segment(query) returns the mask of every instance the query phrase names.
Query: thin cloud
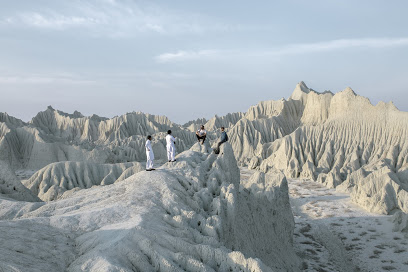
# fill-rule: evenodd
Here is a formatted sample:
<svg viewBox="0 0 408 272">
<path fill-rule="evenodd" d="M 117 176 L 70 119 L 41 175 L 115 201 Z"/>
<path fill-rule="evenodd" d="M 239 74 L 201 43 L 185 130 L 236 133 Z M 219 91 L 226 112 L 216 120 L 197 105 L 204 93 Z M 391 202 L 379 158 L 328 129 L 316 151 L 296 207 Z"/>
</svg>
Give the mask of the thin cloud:
<svg viewBox="0 0 408 272">
<path fill-rule="evenodd" d="M 165 62 L 172 62 L 177 61 L 192 60 L 197 59 L 206 58 L 217 55 L 217 51 L 213 50 L 200 50 L 198 51 L 180 51 L 173 53 L 166 53 L 156 56 L 155 59 L 158 62 L 164 63 Z"/>
<path fill-rule="evenodd" d="M 326 51 L 330 51 L 353 48 L 381 48 L 399 46 L 404 46 L 408 45 L 408 38 L 367 38 L 365 39 L 340 39 L 328 41 L 314 43 L 296 44 L 291 45 L 275 50 L 271 51 L 267 53 L 278 55 L 286 55 L 310 53 L 317 52 Z"/>
<path fill-rule="evenodd" d="M 151 4 L 140 5 L 132 1 L 115 1 L 111 0 L 99 1 L 78 1 L 72 0 L 60 5 L 55 4 L 48 7 L 37 7 L 35 11 L 31 10 L 16 10 L 14 14 L 0 19 L 0 26 L 19 28 L 32 28 L 42 30 L 64 31 L 72 29 L 89 31 L 94 36 L 104 36 L 112 38 L 125 37 L 130 37 L 140 33 L 150 33 L 168 35 L 193 34 L 202 34 L 208 32 L 227 32 L 246 31 L 256 29 L 260 29 L 264 30 L 268 28 L 264 26 L 241 25 L 229 24 L 218 21 L 214 18 L 209 18 L 203 15 L 167 9 Z"/>
<path fill-rule="evenodd" d="M 8 23 L 13 25 L 17 25 L 19 24 L 39 28 L 44 28 L 48 29 L 61 30 L 74 27 L 80 27 L 85 26 L 96 25 L 100 23 L 98 19 L 94 18 L 75 16 L 68 16 L 60 14 L 42 14 L 35 12 L 28 12 L 20 14 L 13 18 L 6 18 Z"/>
<path fill-rule="evenodd" d="M 34 74 L 30 75 L 6 75 L 0 76 L 0 84 L 7 85 L 30 84 L 57 84 L 80 85 L 89 85 L 97 83 L 91 80 L 84 79 L 76 76 L 66 75 L 46 75 L 48 76 Z"/>
<path fill-rule="evenodd" d="M 30 11 L 18 12 L 12 16 L 7 17 L 0 20 L 0 24 L 17 28 L 31 28 L 49 30 L 56 30 L 63 31 L 75 28 L 85 30 L 90 30 L 95 33 L 102 34 L 109 36 L 113 33 L 116 35 L 128 31 L 129 33 L 146 31 L 157 32 L 162 32 L 164 31 L 159 18 L 153 15 L 147 13 L 136 7 L 129 8 L 117 4 L 113 1 L 98 6 L 94 6 L 88 3 L 84 3 L 80 5 L 72 5 L 71 10 L 55 9 L 46 9 L 34 12 Z"/>
<path fill-rule="evenodd" d="M 184 61 L 206 59 L 209 57 L 220 59 L 220 58 L 265 57 L 278 57 L 282 56 L 303 54 L 343 50 L 355 48 L 372 48 L 377 49 L 393 47 L 408 46 L 408 38 L 402 37 L 404 38 L 376 38 L 354 39 L 341 39 L 312 43 L 308 43 L 292 44 L 285 46 L 272 49 L 244 50 L 235 49 L 233 50 L 211 50 L 189 51 L 178 51 L 174 53 L 164 53 L 155 57 L 155 60 L 162 63 L 167 62 Z"/>
</svg>

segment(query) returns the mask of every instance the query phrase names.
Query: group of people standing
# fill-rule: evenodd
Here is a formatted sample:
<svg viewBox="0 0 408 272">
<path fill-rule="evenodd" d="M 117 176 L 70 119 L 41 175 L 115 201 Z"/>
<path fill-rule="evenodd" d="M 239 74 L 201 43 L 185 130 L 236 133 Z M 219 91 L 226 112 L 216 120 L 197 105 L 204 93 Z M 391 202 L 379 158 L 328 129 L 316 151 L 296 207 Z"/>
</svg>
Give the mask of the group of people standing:
<svg viewBox="0 0 408 272">
<path fill-rule="evenodd" d="M 169 130 L 167 131 L 166 142 L 166 146 L 167 152 L 168 162 L 172 162 L 176 161 L 175 156 L 175 146 L 176 138 L 171 135 L 173 131 Z M 151 171 L 156 169 L 154 167 L 153 169 L 154 153 L 151 144 L 152 136 L 148 134 L 147 139 L 146 144 L 145 144 L 147 161 L 146 166 L 146 171 Z"/>
<path fill-rule="evenodd" d="M 175 155 L 175 145 L 176 139 L 172 135 L 172 131 L 168 129 L 166 139 L 166 146 L 167 152 L 168 162 L 176 162 Z M 154 155 L 151 143 L 152 137 L 151 135 L 148 135 L 145 145 L 147 160 L 146 167 L 146 171 L 151 171 L 156 169 L 153 167 Z M 201 144 L 204 144 L 206 137 L 206 131 L 203 125 L 197 130 L 196 135 L 199 143 L 201 140 Z M 217 148 L 219 151 L 219 146 L 224 142 L 228 141 L 228 137 L 225 131 L 224 127 L 221 127 L 221 137 L 218 143 Z"/>
</svg>

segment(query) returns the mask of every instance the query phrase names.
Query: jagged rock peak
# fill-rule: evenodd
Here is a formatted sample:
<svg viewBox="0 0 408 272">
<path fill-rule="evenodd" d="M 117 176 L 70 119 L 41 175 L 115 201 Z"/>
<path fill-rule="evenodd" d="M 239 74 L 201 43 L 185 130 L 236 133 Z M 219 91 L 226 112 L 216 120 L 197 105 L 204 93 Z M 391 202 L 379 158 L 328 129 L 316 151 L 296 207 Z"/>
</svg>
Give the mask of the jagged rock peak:
<svg viewBox="0 0 408 272">
<path fill-rule="evenodd" d="M 357 96 L 357 95 L 353 90 L 351 87 L 349 87 L 345 88 L 342 92 L 343 93 L 350 96 Z"/>
<path fill-rule="evenodd" d="M 75 110 L 72 114 L 66 113 L 66 112 L 54 109 L 50 104 L 44 112 L 51 112 L 55 113 L 55 112 L 59 115 L 66 117 L 73 118 L 83 118 L 84 116 L 79 111 Z"/>
<path fill-rule="evenodd" d="M 296 85 L 296 86 L 291 96 L 290 95 L 290 99 L 304 101 L 307 94 L 311 92 L 312 90 L 308 88 L 306 84 L 302 81 Z"/>
<path fill-rule="evenodd" d="M 81 118 L 84 117 L 79 111 L 75 110 L 73 114 L 73 117 L 77 118 Z"/>
<path fill-rule="evenodd" d="M 91 120 L 100 121 L 108 120 L 109 118 L 99 116 L 99 115 L 94 114 L 91 116 L 90 117 Z"/>
<path fill-rule="evenodd" d="M 223 116 L 220 116 L 216 115 L 212 118 L 205 124 L 205 128 L 208 130 L 216 130 L 223 126 L 228 129 L 230 127 L 234 126 L 238 121 L 244 117 L 244 113 L 238 112 L 234 112 L 236 113 L 229 113 Z"/>
<path fill-rule="evenodd" d="M 321 93 L 316 91 L 315 90 L 308 87 L 307 86 L 303 81 L 300 81 L 296 86 L 291 96 L 290 95 L 290 99 L 303 101 L 303 100 L 309 93 L 322 94 L 330 94 L 335 95 L 329 90 L 327 90 Z"/>
<path fill-rule="evenodd" d="M 209 121 L 205 118 L 196 118 L 198 119 L 189 121 L 182 125 L 184 127 L 188 127 L 193 124 L 197 125 L 201 124 L 203 125 L 207 123 Z"/>
<path fill-rule="evenodd" d="M 298 88 L 299 86 L 300 90 L 306 93 L 309 93 L 310 91 L 310 90 L 305 83 L 305 82 L 302 81 L 298 83 L 297 86 Z"/>
<path fill-rule="evenodd" d="M 0 112 L 0 123 L 5 123 L 9 125 L 18 126 L 22 126 L 26 125 L 26 123 L 19 119 L 9 115 L 6 111 L 5 113 Z"/>
<path fill-rule="evenodd" d="M 381 108 L 379 109 L 383 108 L 388 110 L 392 110 L 399 111 L 399 110 L 394 104 L 392 101 L 386 102 L 380 101 L 374 106 L 377 108 Z"/>
</svg>

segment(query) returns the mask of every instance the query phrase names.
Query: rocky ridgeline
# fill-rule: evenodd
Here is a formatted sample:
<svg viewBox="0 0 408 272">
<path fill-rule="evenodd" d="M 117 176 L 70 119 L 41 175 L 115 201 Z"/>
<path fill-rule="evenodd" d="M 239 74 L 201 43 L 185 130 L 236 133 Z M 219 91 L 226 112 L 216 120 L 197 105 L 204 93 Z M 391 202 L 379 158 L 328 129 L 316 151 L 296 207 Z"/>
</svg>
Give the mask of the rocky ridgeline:
<svg viewBox="0 0 408 272">
<path fill-rule="evenodd" d="M 210 120 L 198 119 L 181 126 L 173 123 L 166 117 L 133 112 L 109 119 L 97 116 L 85 117 L 77 111 L 72 114 L 63 113 L 50 107 L 36 116 L 28 124 L 5 114 L 0 114 L 0 159 L 10 164 L 12 169 L 33 169 L 37 170 L 55 162 L 72 161 L 101 164 L 125 163 L 145 160 L 144 143 L 146 134 L 153 134 L 153 148 L 157 159 L 166 159 L 166 154 L 164 138 L 168 129 L 172 129 L 178 140 L 176 146 L 179 153 L 191 147 L 196 141 L 194 133 L 198 126 L 204 123 L 208 132 L 208 141 L 211 145 L 215 143 L 221 126 L 226 127 L 235 156 L 239 164 L 258 169 L 264 172 L 281 171 L 288 177 L 311 179 L 329 186 L 351 193 L 353 201 L 370 211 L 389 214 L 399 210 L 407 212 L 408 164 L 407 132 L 408 124 L 408 113 L 399 111 L 391 102 L 387 104 L 382 102 L 375 106 L 366 98 L 356 95 L 352 89 L 348 88 L 336 94 L 329 92 L 319 93 L 309 88 L 302 82 L 297 85 L 289 100 L 265 101 L 253 106 L 245 113 L 233 113 L 222 116 L 216 116 Z"/>
<path fill-rule="evenodd" d="M 2 247 L 0 257 L 0 270 L 24 271 L 28 266 L 34 271 L 261 271 L 299 271 L 300 262 L 294 251 L 292 238 L 294 229 L 294 221 L 289 202 L 287 181 L 284 175 L 258 173 L 245 183 L 240 183 L 240 173 L 230 143 L 222 145 L 219 155 L 193 150 L 204 148 L 197 145 L 192 149 L 179 154 L 175 163 L 167 163 L 152 173 L 143 171 L 109 185 L 91 187 L 87 190 L 71 191 L 69 195 L 55 201 L 32 203 L 1 199 L 0 227 Z M 31 178 L 36 180 L 39 175 L 63 176 L 57 164 Z M 65 168 L 89 167 L 80 163 Z M 104 174 L 93 173 L 101 179 Z M 113 176 L 108 183 L 117 178 Z"/>
<path fill-rule="evenodd" d="M 67 114 L 50 107 L 27 123 L 5 114 L 0 114 L 0 221 L 1 237 L 0 270 L 22 271 L 34 263 L 34 271 L 298 271 L 301 262 L 294 252 L 292 243 L 294 220 L 289 203 L 287 178 L 311 179 L 332 188 L 348 192 L 354 202 L 370 211 L 383 214 L 394 214 L 395 231 L 408 231 L 408 152 L 407 143 L 408 113 L 399 111 L 392 103 L 372 105 L 368 99 L 357 95 L 350 88 L 335 94 L 330 92 L 318 93 L 300 82 L 288 100 L 264 101 L 252 107 L 245 113 L 235 113 L 215 117 L 209 120 L 198 119 L 181 126 L 173 123 L 166 117 L 133 112 L 109 119 L 94 115 L 87 118 L 78 112 Z M 164 136 L 169 128 L 177 138 L 176 146 L 179 154 L 175 163 L 166 163 L 154 172 L 143 171 L 145 157 L 144 142 L 147 134 L 154 135 L 153 147 L 157 159 L 166 159 Z M 230 140 L 221 146 L 220 155 L 212 153 L 220 125 L 226 127 Z M 207 142 L 202 145 L 196 142 L 194 132 L 204 121 L 208 132 Z M 240 180 L 238 165 L 246 165 L 250 168 L 259 170 L 248 180 Z M 39 170 L 22 183 L 15 173 L 18 168 Z"/>
<path fill-rule="evenodd" d="M 407 212 L 408 166 L 408 145 L 407 141 L 408 113 L 399 111 L 392 103 L 385 104 L 381 102 L 374 107 L 368 99 L 357 95 L 349 88 L 336 94 L 328 93 L 320 94 L 313 91 L 304 91 L 305 85 L 300 83 L 289 101 L 296 99 L 302 102 L 299 112 L 303 112 L 300 120 L 301 124 L 295 131 L 285 137 L 265 144 L 260 148 L 250 164 L 251 168 L 258 168 L 264 172 L 279 170 L 284 172 L 289 178 L 299 178 L 312 179 L 329 187 L 349 192 L 353 201 L 368 210 L 377 213 L 388 214 L 400 210 Z"/>
<path fill-rule="evenodd" d="M 36 172 L 32 177 L 22 182 L 24 186 L 30 190 L 33 194 L 38 196 L 42 201 L 50 201 L 68 197 L 74 191 L 91 188 L 92 186 L 107 185 L 119 182 L 141 171 L 145 170 L 144 164 L 137 162 L 110 164 L 99 164 L 84 162 L 61 162 L 53 163 Z"/>
<path fill-rule="evenodd" d="M 195 141 L 193 133 L 169 121 L 167 117 L 133 112 L 110 119 L 104 118 L 94 115 L 90 117 L 85 117 L 78 112 L 67 114 L 49 107 L 46 111 L 39 113 L 27 124 L 17 119 L 9 117 L 5 114 L 0 116 L 0 160 L 7 161 L 13 169 L 39 169 L 53 162 L 68 161 L 84 161 L 96 163 L 120 163 L 146 160 L 144 146 L 147 135 L 152 135 L 154 139 L 153 144 L 157 160 L 166 158 L 165 139 L 165 132 L 170 129 L 177 138 L 177 147 L 179 152 L 188 149 Z"/>
</svg>

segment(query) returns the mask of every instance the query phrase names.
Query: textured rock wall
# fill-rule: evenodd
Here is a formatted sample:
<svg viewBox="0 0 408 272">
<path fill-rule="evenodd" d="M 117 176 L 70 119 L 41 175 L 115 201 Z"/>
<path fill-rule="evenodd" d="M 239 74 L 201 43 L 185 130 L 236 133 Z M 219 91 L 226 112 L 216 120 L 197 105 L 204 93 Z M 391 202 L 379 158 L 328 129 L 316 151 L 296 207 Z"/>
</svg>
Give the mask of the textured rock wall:
<svg viewBox="0 0 408 272">
<path fill-rule="evenodd" d="M 256 154 L 262 162 L 254 160 L 252 167 L 259 167 L 263 171 L 267 172 L 274 169 L 282 171 L 290 178 L 307 178 L 315 180 L 333 188 L 339 186 L 339 190 L 345 190 L 351 193 L 353 201 L 371 211 L 379 213 L 391 213 L 397 209 L 406 210 L 406 193 L 408 181 L 406 173 L 408 158 L 408 145 L 406 140 L 408 131 L 408 113 L 398 111 L 392 103 L 386 104 L 381 102 L 374 107 L 366 98 L 357 95 L 348 87 L 347 89 L 334 95 L 330 93 L 318 94 L 311 92 L 303 94 L 302 100 L 305 105 L 302 118 L 302 125 L 293 132 L 285 137 L 264 145 Z"/>
</svg>

